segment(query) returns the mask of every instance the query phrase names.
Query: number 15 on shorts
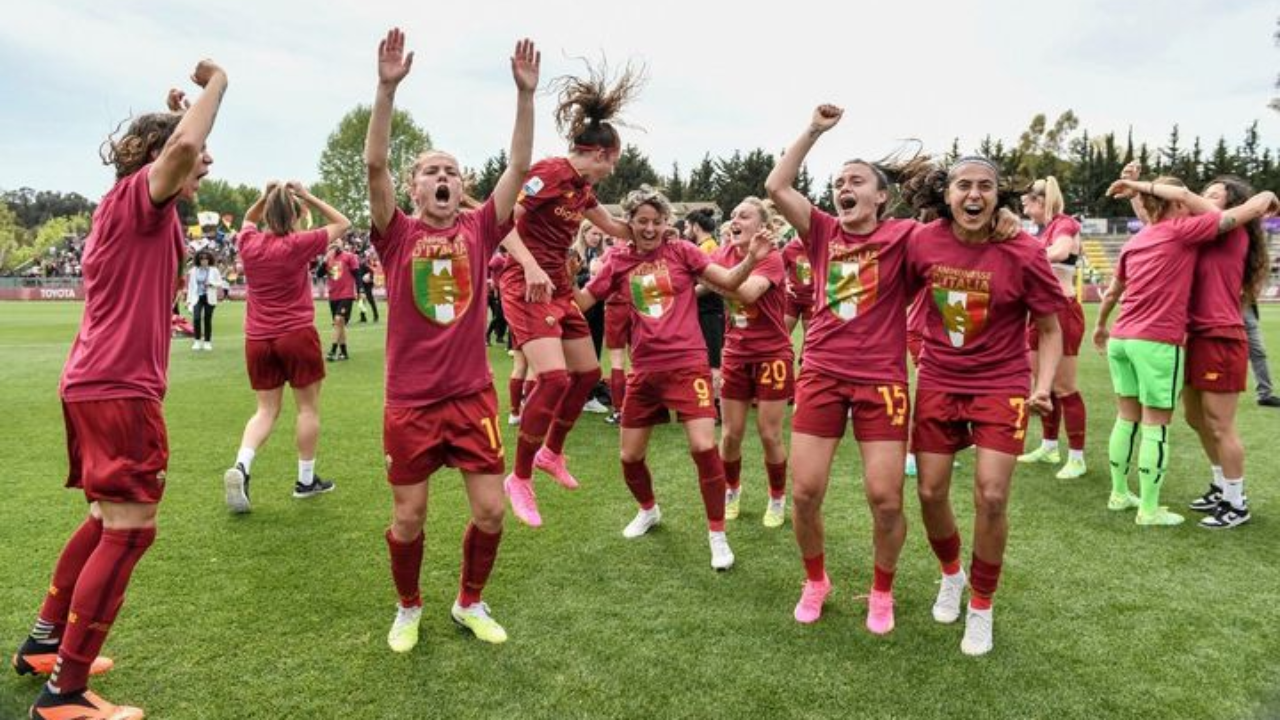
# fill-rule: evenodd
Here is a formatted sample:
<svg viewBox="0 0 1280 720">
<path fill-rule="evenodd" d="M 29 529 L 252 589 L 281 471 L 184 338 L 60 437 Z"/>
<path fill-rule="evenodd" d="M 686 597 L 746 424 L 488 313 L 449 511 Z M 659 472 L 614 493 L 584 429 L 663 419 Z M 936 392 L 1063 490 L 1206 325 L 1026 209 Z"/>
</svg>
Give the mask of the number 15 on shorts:
<svg viewBox="0 0 1280 720">
<path fill-rule="evenodd" d="M 908 407 L 908 397 L 904 387 L 897 385 L 882 385 L 876 387 L 884 402 L 887 416 L 892 426 L 899 427 L 905 424 Z"/>
</svg>

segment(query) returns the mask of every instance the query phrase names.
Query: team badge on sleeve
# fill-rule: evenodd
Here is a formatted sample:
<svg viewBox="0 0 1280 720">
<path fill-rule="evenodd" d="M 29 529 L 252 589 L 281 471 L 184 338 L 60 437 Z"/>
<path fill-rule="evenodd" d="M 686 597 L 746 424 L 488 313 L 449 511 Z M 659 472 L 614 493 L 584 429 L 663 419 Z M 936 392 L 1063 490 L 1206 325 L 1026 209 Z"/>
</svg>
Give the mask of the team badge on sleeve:
<svg viewBox="0 0 1280 720">
<path fill-rule="evenodd" d="M 536 196 L 544 186 L 544 184 L 541 178 L 535 176 L 529 178 L 523 186 L 522 189 L 522 193 L 526 196 Z"/>
</svg>

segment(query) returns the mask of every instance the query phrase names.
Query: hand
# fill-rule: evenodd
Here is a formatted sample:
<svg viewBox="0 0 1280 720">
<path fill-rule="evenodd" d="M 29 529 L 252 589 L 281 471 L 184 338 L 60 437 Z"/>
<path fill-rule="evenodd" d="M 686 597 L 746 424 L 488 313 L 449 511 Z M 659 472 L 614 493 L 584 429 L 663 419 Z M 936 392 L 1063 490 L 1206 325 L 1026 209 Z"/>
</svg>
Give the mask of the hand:
<svg viewBox="0 0 1280 720">
<path fill-rule="evenodd" d="M 192 82 L 204 89 L 216 74 L 225 74 L 222 68 L 212 61 L 213 60 L 205 59 L 199 62 L 194 71 L 191 77 Z"/>
<path fill-rule="evenodd" d="M 1023 231 L 1020 217 L 1007 208 L 1001 208 L 992 219 L 993 240 L 1000 242 L 1011 240 L 1019 235 Z"/>
<path fill-rule="evenodd" d="M 301 182 L 296 180 L 291 180 L 286 183 L 286 188 L 293 194 L 299 197 L 303 197 L 308 194 L 307 190 Z"/>
<path fill-rule="evenodd" d="M 1274 192 L 1266 191 L 1270 198 L 1270 202 L 1265 212 L 1264 210 L 1264 217 L 1270 218 L 1280 214 L 1280 198 L 1278 198 Z"/>
<path fill-rule="evenodd" d="M 1140 178 L 1142 167 L 1140 163 L 1135 160 L 1128 163 L 1122 170 L 1120 177 L 1121 179 L 1137 181 Z"/>
<path fill-rule="evenodd" d="M 269 180 L 265 186 L 264 192 L 264 196 L 270 193 L 280 187 L 282 181 L 276 180 Z"/>
<path fill-rule="evenodd" d="M 1051 396 L 1049 391 L 1043 390 L 1035 391 L 1027 398 L 1026 405 L 1034 412 L 1042 416 L 1047 416 L 1053 411 L 1053 405 Z"/>
<path fill-rule="evenodd" d="M 404 53 L 404 33 L 398 28 L 394 28 L 388 31 L 386 38 L 380 41 L 378 52 L 378 72 L 379 82 L 395 86 L 410 72 L 414 56 L 414 52 Z"/>
<path fill-rule="evenodd" d="M 772 231 L 768 228 L 764 228 L 757 232 L 751 239 L 748 250 L 750 256 L 757 263 L 763 261 L 774 248 L 775 237 Z"/>
<path fill-rule="evenodd" d="M 843 113 L 843 109 L 831 104 L 824 104 L 817 107 L 814 112 L 811 121 L 811 125 L 820 132 L 826 132 L 835 126 L 841 120 Z"/>
<path fill-rule="evenodd" d="M 554 290 L 554 283 L 544 270 L 534 262 L 529 264 L 522 266 L 526 288 L 525 301 L 535 303 L 548 301 Z"/>
<path fill-rule="evenodd" d="M 1117 198 L 1128 198 L 1137 194 L 1136 181 L 1125 179 L 1121 179 L 1112 183 L 1106 191 L 1106 196 Z"/>
<path fill-rule="evenodd" d="M 522 92 L 531 92 L 537 88 L 540 69 L 540 52 L 536 50 L 534 43 L 528 39 L 523 39 L 517 42 L 511 61 L 512 74 L 518 90 Z"/>
<path fill-rule="evenodd" d="M 182 112 L 190 108 L 191 104 L 183 91 L 174 88 L 169 90 L 167 98 L 167 106 L 170 111 L 175 113 Z"/>
<path fill-rule="evenodd" d="M 1109 330 L 1104 326 L 1099 325 L 1095 327 L 1093 335 L 1093 343 L 1096 349 L 1101 353 L 1105 354 L 1107 343 L 1109 339 Z"/>
</svg>

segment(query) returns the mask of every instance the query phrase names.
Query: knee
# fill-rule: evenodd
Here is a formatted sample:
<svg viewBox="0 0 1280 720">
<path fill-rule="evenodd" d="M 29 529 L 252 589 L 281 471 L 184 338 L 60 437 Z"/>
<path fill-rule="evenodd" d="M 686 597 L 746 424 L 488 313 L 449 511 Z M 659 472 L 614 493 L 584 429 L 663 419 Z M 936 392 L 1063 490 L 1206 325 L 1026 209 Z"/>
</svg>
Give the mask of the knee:
<svg viewBox="0 0 1280 720">
<path fill-rule="evenodd" d="M 641 451 L 630 450 L 626 448 L 620 449 L 620 461 L 625 464 L 632 464 L 642 462 L 645 458 L 645 452 Z"/>
<path fill-rule="evenodd" d="M 697 454 L 711 450 L 716 449 L 716 445 L 713 434 L 705 438 L 700 437 L 696 438 L 691 438 L 689 442 L 689 449 L 692 454 Z"/>
<path fill-rule="evenodd" d="M 537 376 L 538 393 L 547 393 L 552 397 L 560 398 L 568 389 L 570 384 L 570 380 L 566 371 L 562 369 L 539 373 Z"/>
<path fill-rule="evenodd" d="M 897 523 L 902 518 L 902 499 L 900 495 L 892 492 L 878 492 L 870 495 L 868 499 L 874 523 L 879 526 L 889 526 Z"/>
<path fill-rule="evenodd" d="M 922 482 L 918 484 L 917 493 L 920 502 L 925 505 L 930 505 L 945 504 L 949 502 L 949 490 L 945 486 L 937 484 L 928 484 Z"/>
<path fill-rule="evenodd" d="M 744 437 L 744 430 L 740 428 L 730 428 L 727 424 L 722 427 L 722 439 L 726 448 L 731 448 L 736 450 L 741 447 Z"/>
<path fill-rule="evenodd" d="M 999 487 L 980 487 L 975 490 L 976 499 L 975 506 L 976 513 L 990 517 L 996 517 L 1003 516 L 1006 511 L 1008 496 L 1007 490 Z"/>
<path fill-rule="evenodd" d="M 822 496 L 818 484 L 808 481 L 801 476 L 795 476 L 791 492 L 792 502 L 794 510 L 801 513 L 810 513 L 814 511 L 820 506 Z"/>
<path fill-rule="evenodd" d="M 770 427 L 760 428 L 760 435 L 763 446 L 775 450 L 784 450 L 782 438 L 781 428 Z"/>
<path fill-rule="evenodd" d="M 486 533 L 495 534 L 502 531 L 505 508 L 503 504 L 499 502 L 494 504 L 476 508 L 473 513 L 473 522 L 478 528 Z"/>
<path fill-rule="evenodd" d="M 425 523 L 426 513 L 426 505 L 397 504 L 394 510 L 393 519 L 396 535 L 405 540 L 409 540 L 416 536 Z"/>
</svg>

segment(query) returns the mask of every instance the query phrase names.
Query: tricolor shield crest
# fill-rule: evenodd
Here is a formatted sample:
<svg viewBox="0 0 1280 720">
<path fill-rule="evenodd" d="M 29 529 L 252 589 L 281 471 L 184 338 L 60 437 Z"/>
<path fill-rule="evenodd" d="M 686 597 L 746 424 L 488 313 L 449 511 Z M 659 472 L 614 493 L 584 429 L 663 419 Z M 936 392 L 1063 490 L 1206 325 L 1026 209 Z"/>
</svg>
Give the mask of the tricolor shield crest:
<svg viewBox="0 0 1280 720">
<path fill-rule="evenodd" d="M 450 325 L 464 314 L 473 298 L 470 261 L 466 253 L 450 256 L 426 257 L 414 257 L 412 263 L 414 303 L 423 315 L 434 323 L 443 326 Z"/>
<path fill-rule="evenodd" d="M 989 297 L 988 293 L 934 287 L 932 290 L 934 301 L 941 314 L 945 330 L 953 347 L 960 348 L 973 341 L 985 327 L 988 317 Z"/>
</svg>

